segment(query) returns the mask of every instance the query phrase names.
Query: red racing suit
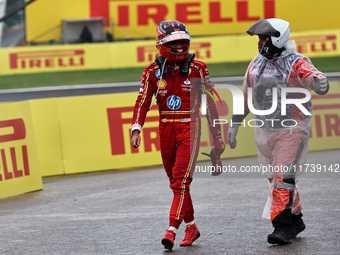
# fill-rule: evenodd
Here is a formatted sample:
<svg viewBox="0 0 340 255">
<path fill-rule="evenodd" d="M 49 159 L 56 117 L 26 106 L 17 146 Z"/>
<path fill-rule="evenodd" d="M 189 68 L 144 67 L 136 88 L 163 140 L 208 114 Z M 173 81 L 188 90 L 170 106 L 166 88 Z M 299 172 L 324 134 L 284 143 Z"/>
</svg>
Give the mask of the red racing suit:
<svg viewBox="0 0 340 255">
<path fill-rule="evenodd" d="M 183 220 L 187 223 L 194 220 L 194 212 L 189 187 L 192 180 L 192 176 L 199 150 L 201 128 L 201 124 L 199 111 L 201 103 L 201 95 L 206 90 L 210 90 L 211 83 L 206 64 L 200 61 L 193 60 L 189 66 L 189 71 L 188 75 L 182 75 L 180 67 L 176 72 L 168 66 L 169 73 L 166 78 L 160 78 L 162 70 L 156 62 L 152 63 L 145 68 L 142 77 L 140 91 L 135 105 L 131 131 L 138 129 L 141 130 L 152 101 L 153 94 L 156 96 L 159 113 L 159 131 L 162 161 L 166 172 L 170 182 L 170 187 L 173 191 L 174 196 L 170 212 L 170 225 L 178 228 Z M 222 137 L 219 124 L 213 127 L 212 119 L 218 119 L 217 110 L 211 97 L 207 96 L 207 117 L 214 140 Z"/>
<path fill-rule="evenodd" d="M 265 212 L 270 212 L 271 221 L 281 224 L 291 224 L 290 216 L 286 217 L 281 215 L 284 211 L 297 215 L 301 213 L 301 207 L 300 198 L 297 185 L 297 173 L 306 161 L 311 125 L 311 115 L 306 115 L 294 104 L 288 104 L 286 107 L 286 115 L 282 115 L 281 108 L 281 89 L 289 87 L 302 88 L 309 90 L 313 90 L 313 75 L 321 77 L 325 75 L 317 70 L 308 58 L 296 52 L 292 49 L 283 51 L 281 56 L 271 60 L 261 55 L 256 56 L 249 65 L 246 73 L 243 88 L 246 109 L 249 111 L 247 100 L 248 94 L 248 88 L 252 88 L 252 102 L 255 109 L 260 110 L 269 110 L 273 103 L 272 98 L 273 88 L 278 88 L 278 102 L 277 107 L 274 112 L 268 115 L 254 115 L 254 119 L 257 120 L 260 127 L 255 127 L 255 140 L 259 161 L 262 166 L 270 166 L 269 171 L 265 173 L 268 178 L 270 185 L 269 197 L 267 203 L 267 208 L 265 208 L 263 217 L 268 218 Z M 303 98 L 306 96 L 302 93 L 289 93 L 287 98 Z M 310 100 L 302 105 L 312 114 L 312 104 Z"/>
</svg>

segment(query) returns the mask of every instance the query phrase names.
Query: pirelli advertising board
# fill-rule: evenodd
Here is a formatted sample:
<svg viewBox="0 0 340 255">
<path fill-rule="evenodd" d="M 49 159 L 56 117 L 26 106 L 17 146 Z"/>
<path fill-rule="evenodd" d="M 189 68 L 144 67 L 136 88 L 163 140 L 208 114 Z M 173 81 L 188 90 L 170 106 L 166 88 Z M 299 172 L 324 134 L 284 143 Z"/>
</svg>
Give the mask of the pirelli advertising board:
<svg viewBox="0 0 340 255">
<path fill-rule="evenodd" d="M 162 164 L 160 153 L 159 135 L 158 130 L 159 120 L 157 107 L 155 104 L 148 113 L 146 121 L 141 134 L 142 140 L 141 146 L 137 149 L 132 148 L 130 144 L 130 130 L 134 104 L 137 97 L 137 92 L 113 94 L 57 98 L 40 99 L 8 104 L 0 104 L 0 113 L 11 111 L 11 115 L 1 116 L 0 127 L 1 134 L 0 139 L 0 152 L 1 156 L 0 167 L 0 190 L 4 189 L 8 183 L 18 187 L 26 187 L 23 182 L 27 179 L 27 188 L 36 189 L 42 188 L 38 170 L 40 166 L 42 176 L 46 176 L 68 174 L 116 169 L 128 169 Z M 309 151 L 340 149 L 340 81 L 331 81 L 329 94 L 322 96 L 312 93 L 313 108 L 312 129 L 309 142 Z M 237 149 L 231 150 L 228 145 L 221 157 L 225 159 L 237 157 L 255 156 L 254 131 L 250 124 L 239 128 Z M 231 92 L 225 89 L 216 89 L 222 100 L 222 105 L 217 104 L 220 119 L 231 120 L 233 103 Z M 202 134 L 200 152 L 210 153 L 212 143 L 206 118 L 202 116 Z M 222 134 L 223 140 L 227 145 L 227 137 L 228 123 L 222 125 Z M 208 160 L 204 155 L 200 155 L 198 160 Z M 31 110 L 30 115 L 25 115 L 27 107 Z M 251 114 L 247 117 L 246 122 L 252 118 Z"/>
<path fill-rule="evenodd" d="M 0 63 L 0 75 L 5 75 L 25 73 L 68 71 L 80 70 L 122 68 L 135 67 L 144 67 L 154 60 L 157 53 L 154 40 L 138 40 L 138 41 L 103 43 L 44 46 L 5 48 L 0 49 L 0 56 L 2 60 Z M 196 59 L 209 63 L 249 61 L 257 54 L 257 36 L 241 35 L 237 35 L 206 37 L 196 37 L 191 44 L 190 51 L 196 54 Z M 295 40 L 297 51 L 309 57 L 340 56 L 340 29 L 338 30 L 327 30 L 321 31 L 299 32 L 292 33 L 291 40 Z"/>
<path fill-rule="evenodd" d="M 43 188 L 41 175 L 37 151 L 36 149 L 35 136 L 33 129 L 29 102 L 18 102 L 16 103 L 6 103 L 0 104 L 0 198 L 2 198 L 42 189 Z"/>
<path fill-rule="evenodd" d="M 26 10 L 26 41 L 48 41 L 52 39 L 59 41 L 62 31 L 62 20 L 70 19 L 104 18 L 103 30 L 112 33 L 115 39 L 124 39 L 129 38 L 136 39 L 155 38 L 155 26 L 162 20 L 173 19 L 179 20 L 187 25 L 192 36 L 222 35 L 229 34 L 243 34 L 251 24 L 262 18 L 281 18 L 290 22 L 292 31 L 335 29 L 340 28 L 340 22 L 338 15 L 340 4 L 339 0 L 325 0 L 321 2 L 317 0 L 232 0 L 225 1 L 221 0 L 189 0 L 185 1 L 177 0 L 168 1 L 152 0 L 39 0 L 29 5 Z"/>
</svg>

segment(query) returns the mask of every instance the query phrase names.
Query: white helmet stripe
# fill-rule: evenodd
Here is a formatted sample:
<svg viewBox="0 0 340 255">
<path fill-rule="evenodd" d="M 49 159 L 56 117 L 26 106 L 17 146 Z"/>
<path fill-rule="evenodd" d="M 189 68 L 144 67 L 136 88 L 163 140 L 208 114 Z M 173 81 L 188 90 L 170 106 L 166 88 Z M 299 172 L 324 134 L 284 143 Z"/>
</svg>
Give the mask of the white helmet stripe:
<svg viewBox="0 0 340 255">
<path fill-rule="evenodd" d="M 179 32 L 173 32 L 172 34 L 168 35 L 163 38 L 159 40 L 159 44 L 163 44 L 167 43 L 171 41 L 180 40 L 187 40 L 191 41 L 192 37 L 191 39 L 190 35 L 181 31 L 177 31 Z"/>
</svg>

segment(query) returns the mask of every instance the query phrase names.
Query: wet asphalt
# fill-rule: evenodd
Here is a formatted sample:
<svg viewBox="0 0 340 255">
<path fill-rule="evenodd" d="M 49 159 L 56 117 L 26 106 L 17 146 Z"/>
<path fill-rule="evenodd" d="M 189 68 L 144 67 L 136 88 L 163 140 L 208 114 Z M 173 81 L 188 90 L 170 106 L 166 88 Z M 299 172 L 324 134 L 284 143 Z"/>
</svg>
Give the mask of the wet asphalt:
<svg viewBox="0 0 340 255">
<path fill-rule="evenodd" d="M 57 254 L 182 254 L 190 255 L 205 254 L 340 254 L 340 171 L 321 174 L 311 173 L 299 177 L 299 186 L 306 230 L 299 234 L 292 244 L 282 246 L 267 244 L 267 235 L 272 232 L 271 222 L 260 217 L 267 198 L 268 186 L 266 178 L 260 173 L 249 175 L 224 173 L 217 177 L 212 177 L 208 174 L 196 173 L 191 188 L 191 192 L 195 210 L 196 221 L 202 236 L 190 247 L 180 247 L 179 242 L 184 238 L 184 225 L 180 226 L 172 253 L 164 251 L 161 240 L 168 225 L 168 215 L 172 198 L 172 194 L 164 170 L 160 166 L 147 169 L 135 169 L 120 171 L 108 171 L 43 178 L 44 186 L 43 190 L 0 200 L 0 254 L 10 255 Z M 334 165 L 340 163 L 340 150 L 310 152 L 307 163 Z M 257 157 L 224 160 L 223 164 L 236 166 L 257 164 Z"/>
</svg>

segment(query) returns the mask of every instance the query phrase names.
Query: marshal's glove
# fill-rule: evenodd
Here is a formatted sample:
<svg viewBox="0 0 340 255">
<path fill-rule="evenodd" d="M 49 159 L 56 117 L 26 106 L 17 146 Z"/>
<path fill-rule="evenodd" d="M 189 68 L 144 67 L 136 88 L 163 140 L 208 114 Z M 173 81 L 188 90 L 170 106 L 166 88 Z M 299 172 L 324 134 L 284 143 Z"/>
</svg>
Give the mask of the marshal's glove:
<svg viewBox="0 0 340 255">
<path fill-rule="evenodd" d="M 237 143 L 236 138 L 237 133 L 238 131 L 239 125 L 234 125 L 230 127 L 229 128 L 227 134 L 227 138 L 230 148 L 233 149 L 235 148 Z"/>
<path fill-rule="evenodd" d="M 226 147 L 221 137 L 217 137 L 219 138 L 215 138 L 213 144 L 210 154 L 204 153 L 202 151 L 202 154 L 207 156 L 211 158 L 212 166 L 214 167 L 213 170 L 215 171 L 211 171 L 211 175 L 216 176 L 220 175 L 222 172 L 222 163 L 220 157 L 220 156 L 224 151 Z"/>
<path fill-rule="evenodd" d="M 326 95 L 329 89 L 329 85 L 328 81 L 326 77 L 320 77 L 316 75 L 313 76 L 314 81 L 313 88 L 316 93 L 320 95 Z"/>
</svg>

